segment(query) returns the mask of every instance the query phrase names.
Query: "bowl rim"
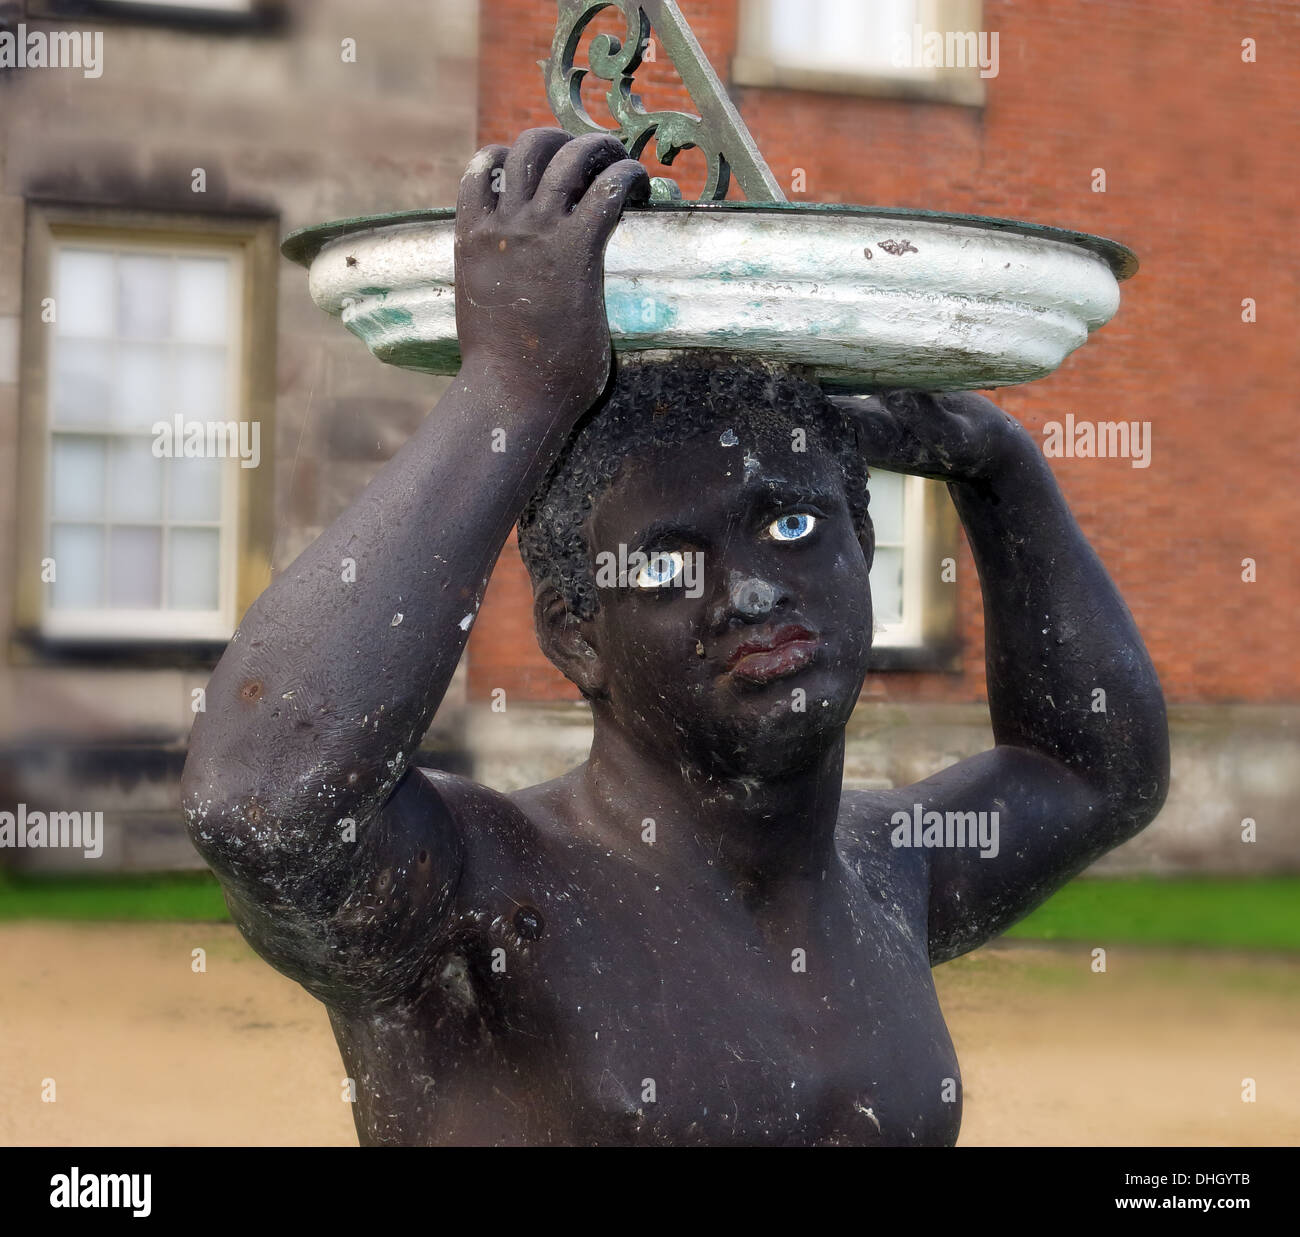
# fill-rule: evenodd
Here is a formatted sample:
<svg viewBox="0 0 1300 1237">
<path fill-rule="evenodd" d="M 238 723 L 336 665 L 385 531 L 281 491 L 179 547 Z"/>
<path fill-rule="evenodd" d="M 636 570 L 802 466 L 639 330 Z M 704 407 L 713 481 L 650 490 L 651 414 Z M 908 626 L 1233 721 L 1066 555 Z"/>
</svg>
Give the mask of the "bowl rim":
<svg viewBox="0 0 1300 1237">
<path fill-rule="evenodd" d="M 1106 237 L 1052 226 L 996 217 L 925 210 L 902 207 L 884 207 L 834 203 L 725 201 L 721 202 L 672 202 L 627 206 L 624 211 L 635 214 L 671 214 L 689 212 L 755 214 L 775 213 L 821 216 L 877 217 L 896 221 L 934 223 L 1013 234 L 1060 243 L 1085 250 L 1105 260 L 1118 283 L 1131 278 L 1139 268 L 1138 257 L 1128 246 Z M 346 218 L 297 229 L 286 236 L 279 249 L 284 257 L 307 268 L 327 244 L 349 235 L 409 224 L 444 221 L 455 218 L 454 206 L 413 209 Z"/>
</svg>

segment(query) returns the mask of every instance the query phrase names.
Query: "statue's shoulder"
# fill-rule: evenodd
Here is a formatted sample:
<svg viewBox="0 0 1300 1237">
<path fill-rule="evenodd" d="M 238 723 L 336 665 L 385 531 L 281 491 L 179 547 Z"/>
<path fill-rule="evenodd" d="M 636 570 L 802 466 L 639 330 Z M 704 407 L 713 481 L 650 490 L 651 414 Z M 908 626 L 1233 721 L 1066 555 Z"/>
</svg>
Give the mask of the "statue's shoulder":
<svg viewBox="0 0 1300 1237">
<path fill-rule="evenodd" d="M 844 789 L 841 794 L 838 828 L 842 831 L 856 831 L 868 828 L 882 817 L 886 820 L 900 798 L 900 788 Z"/>
<path fill-rule="evenodd" d="M 842 794 L 836 837 L 841 855 L 860 873 L 878 873 L 888 868 L 902 879 L 908 879 L 908 869 L 915 869 L 910 875 L 920 880 L 924 873 L 923 854 L 898 848 L 891 843 L 891 832 L 895 815 L 911 803 L 914 793 L 912 786 L 861 790 L 845 790 Z"/>
<path fill-rule="evenodd" d="M 539 841 L 538 821 L 526 803 L 520 802 L 518 794 L 507 794 L 463 776 L 421 766 L 416 770 L 427 789 L 434 791 L 455 826 L 468 860 L 477 859 L 491 869 L 502 863 L 510 864 L 535 851 Z"/>
<path fill-rule="evenodd" d="M 453 819 L 461 823 L 477 826 L 495 823 L 517 823 L 526 816 L 510 796 L 466 777 L 441 770 L 420 766 L 415 770 L 426 786 L 435 792 Z"/>
</svg>

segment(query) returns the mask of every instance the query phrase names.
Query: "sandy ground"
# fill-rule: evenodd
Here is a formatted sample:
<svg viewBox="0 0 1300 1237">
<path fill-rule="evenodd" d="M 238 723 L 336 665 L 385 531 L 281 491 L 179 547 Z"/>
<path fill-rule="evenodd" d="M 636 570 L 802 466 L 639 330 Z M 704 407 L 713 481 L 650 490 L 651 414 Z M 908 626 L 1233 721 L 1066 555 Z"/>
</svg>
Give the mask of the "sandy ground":
<svg viewBox="0 0 1300 1237">
<path fill-rule="evenodd" d="M 96 925 L 0 924 L 0 1144 L 355 1145 L 349 1106 L 341 1098 L 341 1065 L 323 1007 L 252 954 L 231 926 L 202 924 Z M 966 1102 L 961 1144 L 1242 1145 L 1300 1143 L 1300 958 L 1111 948 L 1106 975 L 1091 973 L 1087 947 L 1005 946 L 990 948 L 939 969 L 935 977 L 963 1070 Z M 206 949 L 206 973 L 191 971 L 191 950 Z M 1242 1082 L 1255 1079 L 1256 1102 L 1242 1102 Z M 41 1101 L 45 1079 L 54 1079 L 55 1103 Z"/>
</svg>

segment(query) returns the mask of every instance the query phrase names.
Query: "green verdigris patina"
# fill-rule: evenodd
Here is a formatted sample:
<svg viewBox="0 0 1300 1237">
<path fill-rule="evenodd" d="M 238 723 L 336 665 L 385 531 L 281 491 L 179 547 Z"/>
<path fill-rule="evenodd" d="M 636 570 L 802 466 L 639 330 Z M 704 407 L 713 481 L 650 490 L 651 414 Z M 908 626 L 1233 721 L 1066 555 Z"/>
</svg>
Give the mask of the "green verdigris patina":
<svg viewBox="0 0 1300 1237">
<path fill-rule="evenodd" d="M 652 137 L 656 139 L 656 158 L 669 166 L 683 149 L 700 148 L 709 171 L 700 200 L 719 201 L 726 198 L 732 177 L 750 202 L 784 202 L 785 197 L 674 0 L 559 0 L 559 15 L 550 59 L 542 63 L 551 107 L 562 127 L 573 135 L 612 132 L 589 117 L 581 99 L 581 85 L 588 72 L 613 83 L 605 98 L 618 127 L 614 132 L 633 158 L 639 158 Z M 646 112 L 631 85 L 649 44 L 653 27 L 701 115 L 669 111 Z M 591 41 L 587 70 L 574 65 L 584 31 L 596 15 L 610 7 L 617 7 L 628 23 L 624 40 L 601 33 Z M 681 200 L 678 185 L 666 178 L 652 178 L 652 201 Z"/>
</svg>

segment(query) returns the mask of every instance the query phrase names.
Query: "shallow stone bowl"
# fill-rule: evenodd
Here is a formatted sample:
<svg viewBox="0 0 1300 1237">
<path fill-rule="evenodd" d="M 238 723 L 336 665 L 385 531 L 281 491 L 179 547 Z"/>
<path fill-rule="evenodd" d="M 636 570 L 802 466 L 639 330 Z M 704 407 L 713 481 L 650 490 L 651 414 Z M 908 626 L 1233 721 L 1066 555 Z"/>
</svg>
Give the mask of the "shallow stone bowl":
<svg viewBox="0 0 1300 1237">
<path fill-rule="evenodd" d="M 1120 282 L 1136 271 L 1137 259 L 1125 246 L 1099 237 L 1021 222 L 885 208 L 812 204 L 678 203 L 627 209 L 606 253 L 605 296 L 613 346 L 620 354 L 706 348 L 811 368 L 824 385 L 841 390 L 974 390 L 1021 383 L 1049 375 L 1117 312 Z M 283 243 L 284 254 L 309 268 L 310 294 L 386 363 L 433 374 L 454 374 L 460 365 L 454 314 L 453 209 L 435 209 L 340 221 L 295 232 Z"/>
</svg>

